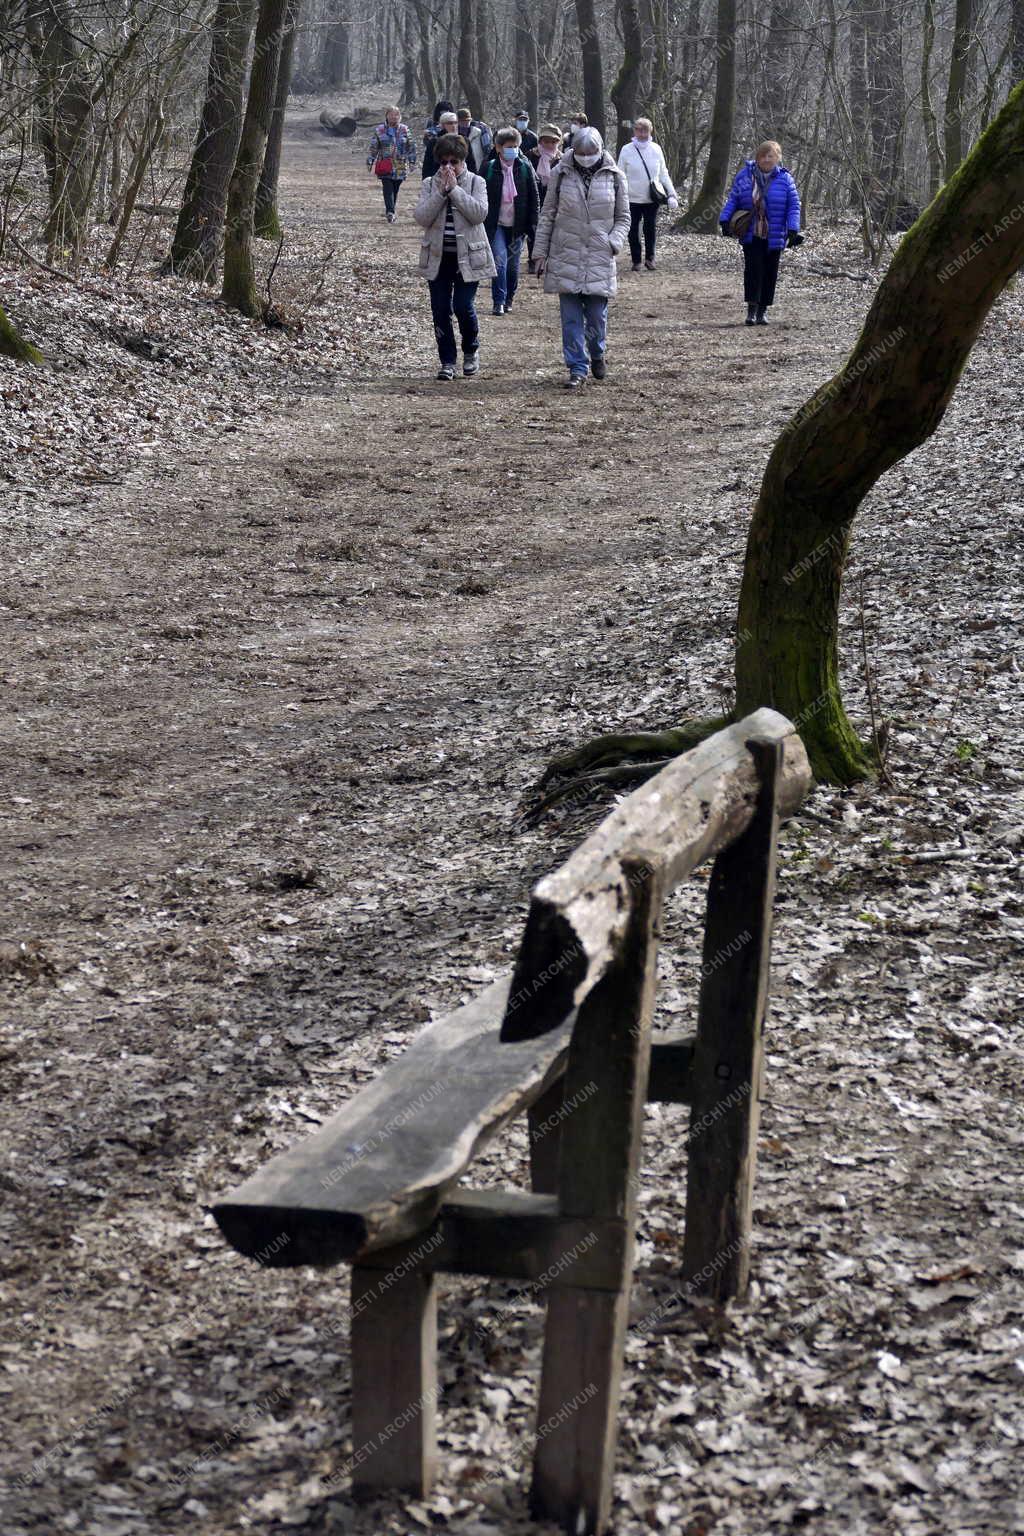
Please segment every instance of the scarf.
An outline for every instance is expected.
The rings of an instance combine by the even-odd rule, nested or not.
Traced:
[[[766,193],[772,172],[764,173],[755,161],[753,165],[752,184],[753,233],[755,238],[768,238],[769,229]]]
[[[545,186],[549,183],[552,170],[556,161],[557,149],[553,155],[540,144],[538,151],[537,175],[540,182]]]
[[[651,139],[641,140],[633,135],[632,141],[633,145],[640,151],[653,149],[653,142]]]
[[[501,203],[508,207],[513,204],[517,194],[514,174],[516,161],[507,162],[502,158],[501,165],[503,177]]]

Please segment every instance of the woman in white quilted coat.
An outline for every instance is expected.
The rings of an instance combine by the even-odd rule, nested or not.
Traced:
[[[590,372],[595,380],[606,377],[607,303],[617,290],[616,259],[625,243],[631,222],[626,177],[606,151],[599,131],[588,126],[577,131],[571,148],[552,170],[534,245],[535,272],[544,279],[544,292],[559,294],[564,359],[569,370],[567,388],[580,389]]]

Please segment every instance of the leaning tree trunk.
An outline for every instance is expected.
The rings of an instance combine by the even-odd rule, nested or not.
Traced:
[[[716,80],[709,152],[702,185],[696,199],[685,215],[685,223],[688,228],[704,232],[714,232],[723,201],[731,154],[735,113],[736,43],[737,0],[718,0],[716,39],[717,45]]]
[[[459,79],[463,96],[474,118],[483,119],[483,104],[479,84],[474,66],[475,39],[474,10],[471,0],[458,0],[458,22],[459,34],[457,64]]]
[[[162,270],[194,276],[211,283],[215,276],[222,237],[228,188],[240,141],[247,52],[255,18],[256,0],[219,0],[212,26],[212,40],[204,104],[183,200],[171,248]]]
[[[256,289],[252,247],[256,193],[267,145],[275,97],[280,45],[288,0],[261,0],[246,109],[238,152],[229,187],[225,227],[223,283],[221,297],[225,304],[252,318],[260,316],[263,310]]]
[[[604,136],[605,132],[605,107],[602,59],[600,37],[596,19],[594,0],[575,0],[575,6],[581,47],[584,102],[584,110],[590,123]]]
[[[963,159],[964,135],[963,115],[968,73],[968,62],[973,40],[974,22],[974,0],[956,0],[953,43],[948,80],[944,119],[945,163],[946,176],[950,177]]]
[[[2,306],[0,306],[0,355],[17,361],[38,364],[43,361],[42,354],[34,347],[23,339],[8,318]]]
[[[772,705],[797,723],[817,778],[845,784],[870,771],[871,759],[845,715],[837,681],[838,609],[844,563],[857,507],[881,474],[930,436],[939,425],[987,312],[1024,258],[1024,88],[1019,85],[971,154],[903,240],[876,295],[853,353],[841,371],[799,410],[778,439],[767,466],[749,534],[738,617],[735,712],[740,719],[756,706]]]
[[[622,64],[610,92],[617,119],[617,136],[616,149],[620,150],[630,139],[636,114],[636,108],[642,60],[643,39],[638,0],[617,0],[624,49]]]
[[[288,0],[285,21],[285,30],[281,41],[274,103],[268,140],[256,196],[254,219],[254,231],[259,237],[278,240],[282,234],[277,204],[285,116],[293,72],[296,31],[301,0]]]

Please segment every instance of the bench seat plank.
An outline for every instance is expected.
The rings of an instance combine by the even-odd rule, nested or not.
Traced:
[[[457,1182],[483,1145],[513,1117],[523,1112],[564,1069],[574,1014],[546,1038],[509,1046],[499,1041],[499,1025],[508,1008],[510,980],[505,975],[459,1009],[423,1029],[404,1052],[312,1135],[274,1158],[213,1206],[213,1213],[227,1240],[239,1251],[272,1267],[321,1266],[356,1260],[376,1249],[394,1246],[431,1225],[446,1191]]]

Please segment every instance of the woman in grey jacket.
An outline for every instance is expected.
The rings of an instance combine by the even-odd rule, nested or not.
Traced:
[[[447,134],[438,137],[435,147],[436,173],[423,183],[413,216],[423,229],[418,269],[428,282],[440,363],[436,379],[448,382],[454,378],[457,354],[452,315],[457,319],[462,341],[464,377],[475,376],[479,369],[479,330],[474,301],[480,279],[494,276],[496,270],[484,225],[489,206],[485,181],[466,168],[467,146],[461,135]]]
[[[626,177],[603,147],[602,137],[595,128],[583,127],[576,132],[571,149],[553,169],[534,244],[535,271],[544,278],[544,291],[559,294],[562,326],[563,355],[569,371],[567,387],[578,390],[585,383],[589,369],[596,380],[606,376],[606,337],[608,301],[617,289],[616,258],[625,243],[631,221]]]

